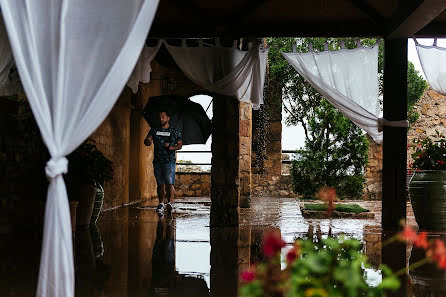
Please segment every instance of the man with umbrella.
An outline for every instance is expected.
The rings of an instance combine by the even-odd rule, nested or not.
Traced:
[[[160,110],[159,115],[160,127],[154,128],[152,127],[144,141],[145,145],[149,146],[154,142],[154,156],[153,160],[154,172],[157,184],[157,191],[159,200],[159,204],[157,208],[157,213],[162,214],[164,210],[164,200],[167,195],[167,202],[166,207],[169,213],[172,209],[171,201],[173,203],[175,191],[174,187],[175,179],[175,168],[176,158],[175,151],[181,149],[183,144],[182,136],[178,129],[177,129],[169,125],[170,117],[167,110]]]

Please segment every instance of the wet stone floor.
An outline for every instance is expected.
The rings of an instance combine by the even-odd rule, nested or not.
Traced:
[[[358,202],[375,213],[375,218],[367,220],[347,219],[303,219],[299,207],[299,200],[288,198],[252,198],[250,209],[242,209],[240,226],[236,228],[210,228],[210,198],[183,198],[176,201],[173,214],[159,217],[154,208],[141,209],[137,205],[103,212],[96,227],[76,231],[74,243],[76,284],[76,297],[112,297],[179,296],[236,296],[239,286],[239,273],[262,258],[261,241],[266,232],[279,232],[290,247],[295,238],[312,238],[316,240],[332,235],[344,234],[364,241],[364,250],[373,266],[378,267],[381,257],[380,202]],[[40,254],[39,234],[20,234],[13,234],[4,238],[0,237],[0,296],[35,296]],[[446,296],[446,274],[439,273],[434,267],[428,266],[412,274],[412,281],[418,283],[417,296]],[[381,275],[372,269],[367,272],[370,283],[379,282]],[[409,205],[408,224],[416,224]],[[411,260],[420,256],[412,252]]]

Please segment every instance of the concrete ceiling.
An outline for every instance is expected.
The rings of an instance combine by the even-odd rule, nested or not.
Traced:
[[[212,37],[216,36],[237,37],[247,36],[256,37],[276,36],[313,37],[365,37],[378,36],[391,38],[422,37],[446,37],[446,0],[292,0],[161,0],[158,9],[150,34],[151,37]]]

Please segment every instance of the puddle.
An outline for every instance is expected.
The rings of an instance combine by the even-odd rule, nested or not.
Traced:
[[[241,270],[262,259],[261,244],[264,233],[272,230],[279,231],[289,246],[297,238],[312,238],[316,240],[332,235],[345,234],[363,241],[365,252],[375,268],[380,264],[381,254],[381,231],[379,218],[372,220],[306,220],[301,215],[296,199],[254,198],[250,209],[241,209],[241,223],[239,228],[209,228],[210,206],[209,199],[200,198],[200,200],[177,200],[174,215],[159,218],[154,208],[141,209],[130,207],[104,212],[100,217],[97,228],[93,228],[77,231],[74,243],[76,274],[76,297],[115,297],[176,296],[223,296],[227,297],[236,296],[239,285],[238,276]],[[35,296],[40,254],[40,243],[38,236],[24,233],[0,238],[0,249],[2,256],[0,260],[0,296]],[[421,269],[411,272],[411,280],[414,284],[415,296],[446,296],[446,274],[436,270],[430,266],[426,266]],[[373,270],[366,270],[370,282],[377,284],[381,275]],[[415,261],[419,255],[412,250],[409,261]]]

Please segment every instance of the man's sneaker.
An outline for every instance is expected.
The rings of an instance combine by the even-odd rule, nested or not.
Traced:
[[[157,208],[156,211],[160,213],[163,213],[164,209],[164,204],[162,203],[160,203]]]
[[[166,204],[166,208],[168,212],[172,212],[173,208],[173,207],[170,202],[167,202]]]

